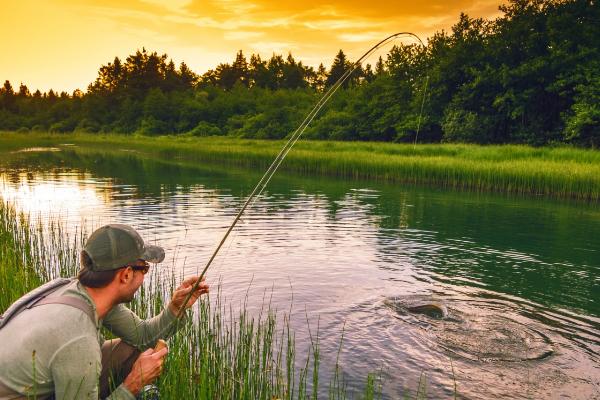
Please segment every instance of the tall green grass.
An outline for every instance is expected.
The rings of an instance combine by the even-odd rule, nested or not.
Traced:
[[[259,315],[250,315],[243,304],[237,312],[231,305],[222,304],[218,289],[212,300],[205,296],[199,303],[194,317],[184,319],[180,330],[170,341],[170,350],[163,373],[157,383],[164,399],[213,399],[232,400],[314,399],[328,392],[328,399],[375,399],[381,397],[380,384],[376,375],[367,375],[363,393],[348,392],[340,366],[337,362],[330,382],[320,382],[320,354],[318,337],[314,336],[308,353],[301,366],[297,367],[295,336],[288,323],[288,314],[279,315],[266,303]],[[69,239],[59,223],[42,224],[32,222],[27,215],[20,214],[0,199],[0,284],[3,289],[0,293],[0,314],[18,297],[42,283],[59,276],[72,276],[76,274],[79,250],[86,236],[80,233]],[[176,275],[160,276],[155,269],[130,306],[142,317],[152,316],[163,309],[178,281]],[[423,398],[422,392],[417,391],[417,398]]]
[[[73,242],[69,242],[68,236],[64,235],[59,224],[51,221],[48,226],[44,226],[41,222],[33,223],[28,216],[17,212],[0,198],[0,288],[0,312],[4,311],[9,305],[25,293],[45,282],[61,276],[74,276],[78,260],[76,245],[84,239],[79,235],[75,235]]]
[[[407,144],[317,141],[301,141],[296,144],[282,165],[281,170],[303,174],[313,174],[415,184],[424,184],[448,188],[489,191],[581,199],[595,201],[600,200],[600,151],[563,146],[536,148],[519,145],[484,146],[461,144],[423,144],[415,146]],[[284,143],[279,141],[248,140],[225,137],[198,138],[177,136],[169,137],[138,137],[119,135],[93,135],[87,134],[53,135],[43,133],[24,135],[0,132],[0,149],[45,144],[75,143],[83,146],[114,151],[121,149],[135,150],[153,156],[170,159],[180,159],[206,163],[228,164],[265,170]]]

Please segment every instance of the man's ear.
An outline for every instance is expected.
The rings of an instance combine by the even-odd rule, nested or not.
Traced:
[[[119,283],[121,283],[126,284],[130,282],[133,277],[133,270],[130,268],[122,268],[117,272],[117,276],[116,277]]]

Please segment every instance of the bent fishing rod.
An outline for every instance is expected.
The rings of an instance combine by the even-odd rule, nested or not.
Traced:
[[[254,199],[259,196],[264,190],[274,174],[296,142],[297,142],[308,126],[327,102],[344,83],[358,67],[376,51],[393,40],[403,36],[408,36],[417,39],[422,46],[424,45],[421,39],[416,35],[410,32],[400,32],[389,36],[382,40],[372,47],[366,52],[355,62],[345,72],[323,95],[292,134],[282,148],[252,191],[238,212],[205,266],[200,275],[192,287],[192,289],[185,299],[182,307],[179,311],[178,318],[184,311],[187,303],[200,284],[210,266],[244,212]]]

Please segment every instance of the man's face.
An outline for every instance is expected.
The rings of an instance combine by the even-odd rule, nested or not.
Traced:
[[[122,288],[122,292],[121,303],[127,303],[133,300],[135,294],[139,288],[142,284],[144,279],[145,273],[147,273],[149,267],[148,263],[142,260],[137,260],[136,262],[131,264],[128,268],[128,272],[129,278],[126,283]]]

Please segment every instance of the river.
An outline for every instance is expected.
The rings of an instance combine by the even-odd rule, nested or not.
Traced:
[[[339,357],[349,389],[361,388],[368,372],[380,373],[384,398],[395,399],[424,385],[429,398],[453,398],[456,389],[457,398],[483,399],[560,398],[600,398],[600,208],[597,204],[533,197],[516,197],[485,193],[462,192],[393,184],[277,174],[261,198],[248,210],[209,272],[208,281],[214,287],[220,284],[223,297],[235,305],[247,298],[251,308],[260,308],[265,296],[273,308],[291,313],[299,357],[310,346],[308,323],[314,336],[318,325],[323,372],[334,366],[343,331],[344,337]],[[61,145],[52,151],[45,149],[5,154],[0,162],[0,197],[35,217],[60,219],[70,232],[84,228],[87,232],[106,223],[125,223],[136,227],[147,240],[165,247],[167,254],[164,271],[191,274],[202,268],[261,173],[221,166],[191,165],[171,160],[160,160],[117,149],[110,154]],[[407,308],[416,302],[436,302],[448,310],[445,319],[413,312]]]

